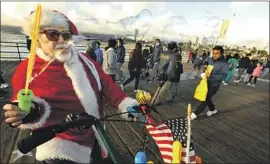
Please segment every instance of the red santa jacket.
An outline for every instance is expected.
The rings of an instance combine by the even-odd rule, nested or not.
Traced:
[[[52,62],[43,73],[39,74],[44,65],[48,62],[49,58],[40,50],[37,51],[33,72],[33,79],[28,87],[33,91],[35,96],[34,101],[37,102],[43,106],[44,110],[41,117],[37,122],[19,125],[21,129],[27,128],[34,129],[58,123],[64,119],[66,115],[72,113],[77,114],[82,112],[86,112],[98,118],[102,117],[103,115],[102,103],[100,97],[100,93],[103,93],[106,101],[110,104],[119,109],[119,112],[126,112],[126,107],[138,105],[137,101],[129,97],[112,81],[110,77],[105,74],[99,65],[87,56],[72,48],[70,55],[70,59],[64,63],[57,61]],[[93,145],[94,135],[93,129],[88,129],[81,132],[73,129],[63,133],[59,134],[53,139],[37,147],[36,155],[36,159],[42,161],[42,160],[58,158],[71,160],[80,163],[89,163]],[[11,101],[17,101],[17,92],[25,87],[26,72],[28,63],[28,58],[19,64],[13,76],[12,82],[13,92],[14,94]],[[125,119],[128,119],[127,114],[121,116]]]

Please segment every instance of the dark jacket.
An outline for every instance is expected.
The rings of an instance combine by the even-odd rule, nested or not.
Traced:
[[[238,68],[242,68],[247,69],[250,64],[250,59],[248,57],[244,57],[239,61]]]
[[[209,83],[213,86],[220,86],[220,85],[224,79],[227,75],[228,70],[229,72],[229,65],[225,59],[224,56],[221,56],[218,60],[214,60],[210,57],[206,59],[206,65],[213,65],[214,67],[214,68],[211,73],[210,77],[208,79],[208,83]]]
[[[119,46],[117,49],[117,62],[120,63],[124,63],[125,53],[125,47],[122,45],[123,46]]]
[[[176,76],[175,78],[176,73],[175,73],[177,66],[177,60],[179,56],[179,53],[178,52],[172,53],[174,52],[168,52],[168,59],[165,65],[161,68],[160,75],[160,79],[161,81],[165,81],[168,80],[172,82],[175,81]]]
[[[27,44],[27,48],[29,52],[30,51],[31,45],[31,39],[29,37],[26,39]]]
[[[95,52],[96,48],[96,43],[94,42],[92,42],[92,46],[89,46],[86,52],[86,54],[92,58],[92,59],[96,61],[97,56]]]
[[[183,73],[183,66],[181,62],[176,62],[176,67],[174,72],[174,76],[169,79],[171,82],[178,83],[180,82],[180,78],[182,73]]]
[[[251,62],[248,67],[247,69],[247,73],[250,74],[252,74],[254,69],[255,69],[257,65],[256,66],[256,62]]]
[[[130,53],[130,57],[128,65],[128,70],[131,71],[141,71],[143,64],[144,58],[143,60],[142,51],[140,50],[135,49]]]

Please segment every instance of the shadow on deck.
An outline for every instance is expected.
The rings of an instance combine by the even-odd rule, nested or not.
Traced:
[[[258,88],[253,88],[245,86],[241,84],[233,84],[226,86],[221,86],[220,90],[213,99],[215,105],[218,110],[218,114],[211,117],[201,116],[196,120],[192,121],[192,131],[195,144],[195,153],[203,158],[204,163],[269,163],[269,87],[269,83],[265,84],[258,82]],[[115,144],[117,150],[123,154],[129,161],[132,161],[141,143],[143,136],[142,126],[137,124],[117,122],[106,123],[109,136]],[[192,104],[194,110],[199,104],[193,97],[194,91],[199,81],[197,80],[182,81],[180,86],[181,94],[172,102],[156,107],[165,119],[180,117],[185,116],[188,102]],[[16,147],[15,142],[23,134],[5,124],[3,118],[3,112],[1,112],[1,163],[13,162],[11,159],[12,150]],[[147,150],[148,160],[152,160],[156,163],[161,163],[160,157],[152,143],[150,143]],[[16,63],[2,63],[2,68],[7,71],[5,78],[9,83],[11,75],[16,67]],[[154,93],[157,88],[155,84],[143,84],[142,81],[141,88],[150,92]],[[16,163],[33,163],[36,161],[31,157],[20,158]],[[116,111],[108,106],[106,106],[106,115],[117,113]],[[130,85],[126,91],[130,96],[134,96],[133,89]],[[0,100],[1,109],[8,100]],[[7,98],[11,96],[12,91],[9,87]],[[154,114],[152,115],[156,118],[159,118]]]

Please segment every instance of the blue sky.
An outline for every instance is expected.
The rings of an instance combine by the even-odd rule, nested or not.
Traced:
[[[180,37],[184,34],[189,35],[197,35],[209,37],[216,35],[219,29],[222,22],[217,19],[231,19],[231,24],[229,28],[227,37],[225,41],[236,42],[243,40],[260,40],[269,41],[269,3],[255,2],[157,2],[159,3],[151,2],[152,3],[144,2],[63,2],[47,3],[43,2],[41,3],[44,8],[55,9],[65,13],[77,26],[80,31],[89,32],[118,34],[118,33],[130,35],[135,31],[133,30],[137,28],[141,29],[141,34],[160,37],[171,37],[175,36]],[[37,2],[11,2],[1,2],[1,18],[2,24],[16,25],[20,25],[23,23],[24,17],[28,15],[31,10],[35,9]],[[114,22],[120,19],[139,14],[144,9],[148,9],[152,15],[146,12],[139,18],[145,18],[139,20],[134,23],[129,25],[124,28],[118,25],[106,22],[107,21]],[[84,21],[85,18],[96,18],[98,23]],[[186,20],[186,24],[179,22],[180,18]],[[179,18],[171,20],[172,16],[179,16]],[[210,26],[206,26],[207,20],[210,20]],[[212,27],[215,23],[219,26]],[[236,13],[236,16],[231,16]],[[169,27],[165,26],[169,24]]]

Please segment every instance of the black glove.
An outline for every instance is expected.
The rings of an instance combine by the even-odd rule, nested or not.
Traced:
[[[31,103],[35,106],[33,107],[31,107],[30,110],[29,114],[22,119],[22,123],[24,124],[28,123],[32,123],[38,119],[39,117],[40,119],[41,113],[41,107],[38,103],[34,102]],[[14,105],[18,106],[18,102],[11,102],[12,105]],[[15,127],[13,126],[10,124],[11,127]]]
[[[75,114],[71,114],[67,115],[65,121],[68,122],[72,121],[85,117],[90,117],[87,113],[83,112],[85,113]],[[80,131],[84,131],[82,130],[87,129],[91,127],[87,125],[81,125],[83,126],[79,126],[75,127]]]

